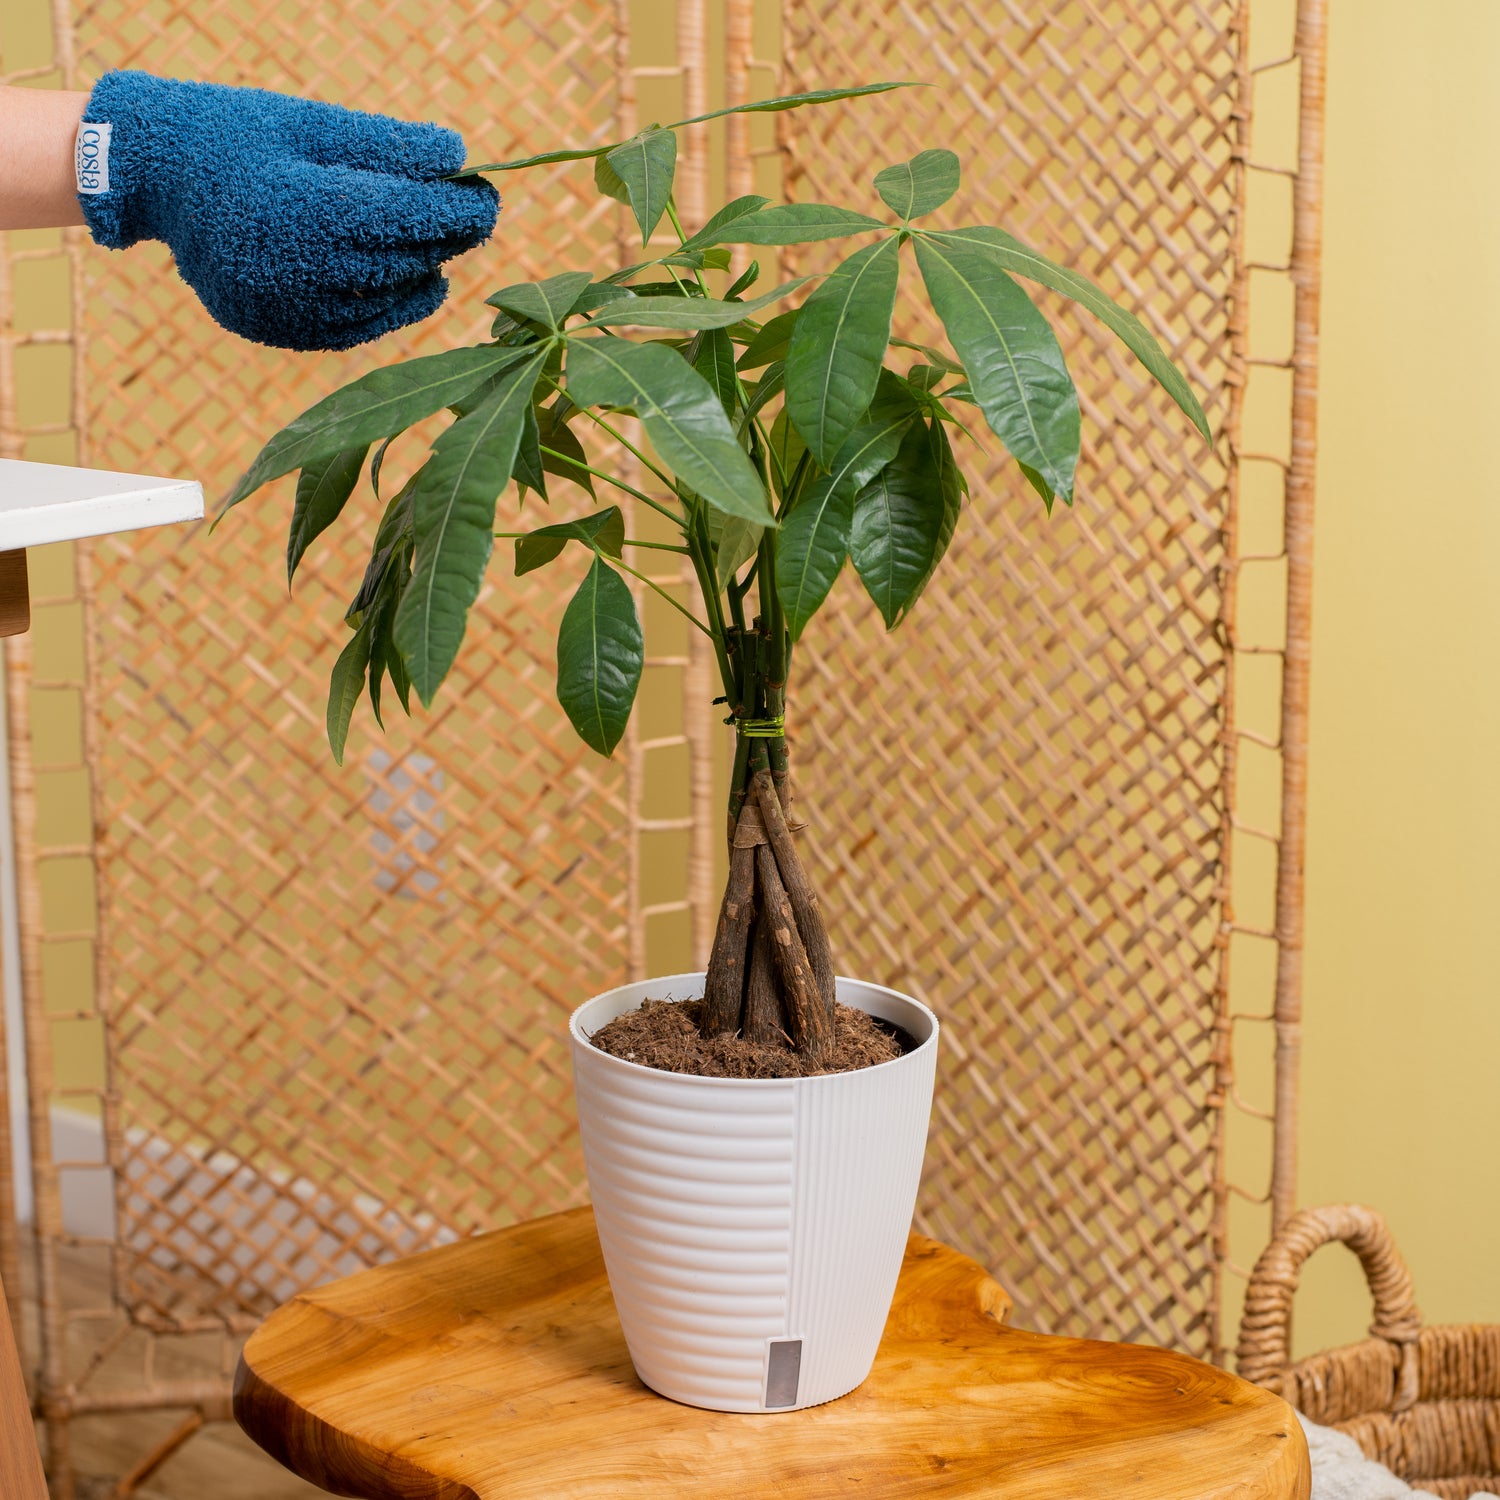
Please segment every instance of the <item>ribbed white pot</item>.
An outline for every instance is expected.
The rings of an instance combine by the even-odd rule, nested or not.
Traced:
[[[635,1368],[645,1384],[666,1397],[713,1410],[744,1412],[800,1409],[832,1400],[859,1386],[871,1369],[893,1296],[914,1208],[930,1115],[939,1027],[930,1009],[890,988],[839,978],[838,999],[904,1028],[920,1045],[895,1061],[852,1072],[785,1080],[712,1079],[664,1072],[610,1056],[587,1041],[602,1026],[646,1000],[701,998],[704,975],[684,974],[623,986],[586,1002],[570,1022],[577,1102],[590,1191],[614,1300]]]

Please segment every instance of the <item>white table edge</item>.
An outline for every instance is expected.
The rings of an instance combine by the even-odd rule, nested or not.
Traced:
[[[202,485],[195,481],[134,475],[0,459],[0,485],[9,490],[14,486],[37,487],[37,502],[29,503],[29,495],[18,504],[0,501],[0,550],[12,550],[166,524],[201,520],[206,512]]]

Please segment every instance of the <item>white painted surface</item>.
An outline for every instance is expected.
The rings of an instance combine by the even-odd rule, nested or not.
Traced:
[[[0,550],[10,550],[203,518],[204,494],[198,482],[13,460],[0,460]]]
[[[713,1410],[747,1412],[799,1409],[835,1399],[858,1386],[869,1374],[890,1308],[913,1214],[930,1116],[939,1028],[932,1011],[896,991],[838,978],[839,1000],[904,1028],[920,1045],[899,1059],[863,1070],[795,1079],[711,1079],[659,1071],[608,1055],[586,1038],[644,1000],[700,998],[703,974],[683,974],[620,987],[586,1003],[573,1014],[570,1029],[580,1127],[591,1196],[614,1301],[636,1371],[648,1386],[671,1399]],[[771,1346],[800,1339],[800,1377],[794,1401],[766,1401]]]

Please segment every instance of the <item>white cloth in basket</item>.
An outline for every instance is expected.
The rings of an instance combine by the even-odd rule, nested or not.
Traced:
[[[1413,1489],[1384,1466],[1366,1458],[1356,1442],[1348,1436],[1333,1429],[1312,1423],[1298,1413],[1308,1443],[1312,1473],[1312,1500],[1425,1500],[1432,1500],[1430,1492]],[[1471,1500],[1498,1500],[1491,1492],[1478,1492]]]

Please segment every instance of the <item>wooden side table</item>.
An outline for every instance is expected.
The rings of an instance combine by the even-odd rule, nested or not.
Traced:
[[[1011,1500],[1308,1500],[1308,1451],[1293,1412],[1282,1400],[1217,1368],[1162,1350],[1028,1334],[1004,1326],[1010,1300],[976,1263],[941,1244],[912,1235],[877,1365],[861,1389],[828,1405],[788,1414],[728,1415],[681,1406],[648,1392],[633,1372],[613,1308],[590,1209],[582,1208],[448,1246],[315,1289],[278,1308],[248,1341],[235,1379],[234,1415],[256,1442],[298,1475],[337,1494],[371,1500],[732,1500],[990,1496]]]

